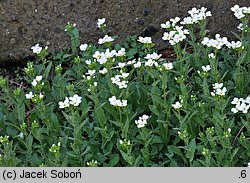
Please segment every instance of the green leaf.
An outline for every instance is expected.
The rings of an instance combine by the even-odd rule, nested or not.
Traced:
[[[25,117],[25,107],[24,103],[21,103],[21,105],[17,106],[18,118],[18,120],[19,122],[23,122]]]
[[[122,151],[120,151],[124,160],[132,166],[134,162],[135,158],[132,156],[127,155],[126,153],[121,150]]]
[[[196,143],[195,139],[196,138],[192,139],[188,145],[187,150],[187,156],[189,159],[190,164],[192,161],[193,161],[196,148]]]
[[[108,166],[111,167],[113,167],[118,164],[118,163],[120,159],[120,158],[118,154],[115,154],[111,156],[110,159]]]
[[[171,145],[172,146],[168,146],[168,150],[170,153],[178,155],[181,159],[187,163],[186,157],[185,157],[180,149],[175,146]]]
[[[73,117],[71,116],[70,116],[63,111],[62,110],[63,115],[68,122],[73,126],[74,126],[75,122]]]
[[[47,80],[52,67],[52,62],[50,62],[45,71],[44,76],[45,80]]]

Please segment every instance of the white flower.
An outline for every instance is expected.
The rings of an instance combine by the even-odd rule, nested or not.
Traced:
[[[37,82],[40,82],[41,81],[43,77],[41,76],[36,76],[36,78],[35,78]]]
[[[237,98],[235,97],[231,103],[232,104],[236,105],[235,106],[235,107],[230,110],[234,113],[240,112],[239,111],[243,113],[247,113],[250,107],[250,98],[249,96],[245,99],[241,98]]]
[[[42,51],[42,47],[39,46],[39,44],[35,44],[37,45],[31,47],[31,48],[33,51],[33,53],[38,54]]]
[[[24,135],[22,131],[18,136],[19,137],[22,139],[24,138]]]
[[[128,81],[120,81],[122,82],[118,82],[117,84],[119,87],[119,89],[126,88],[127,88],[128,84],[127,86]]]
[[[145,58],[145,59],[149,59],[158,60],[162,55],[163,54],[158,54],[154,52],[151,54],[147,54]]]
[[[210,65],[205,65],[207,66],[202,66],[202,70],[205,72],[208,72],[210,69],[211,71],[211,69]]]
[[[181,26],[177,26],[173,28],[175,29],[169,32],[165,32],[162,38],[164,40],[168,40],[171,45],[174,45],[184,40],[185,38],[186,40],[186,35],[190,33],[189,32],[187,29],[183,29],[183,27]]]
[[[245,102],[249,104],[250,106],[250,96],[248,96],[245,100]]]
[[[25,95],[26,99],[32,99],[34,96],[31,90],[29,93]]]
[[[70,103],[69,101],[70,104],[75,106],[79,106],[80,102],[81,104],[81,98],[83,97],[81,97],[76,94],[72,97],[69,97]]]
[[[98,28],[101,28],[102,24],[103,26],[106,20],[105,18],[101,18],[100,20],[99,18],[97,24]]]
[[[172,70],[173,68],[173,64],[171,63],[164,63],[163,65],[166,70]]]
[[[101,69],[103,70],[99,70],[99,73],[104,74],[105,74],[109,71],[105,68]]]
[[[192,24],[197,23],[202,20],[206,19],[208,17],[212,16],[211,11],[207,11],[207,8],[201,7],[203,8],[197,9],[198,8],[193,8],[187,12],[190,14],[190,17],[188,17],[184,18],[182,22],[179,22],[184,25],[187,24]]]
[[[152,67],[153,65],[158,66],[158,64],[155,60],[151,59],[149,59],[146,63],[145,61],[145,66],[147,66]]]
[[[91,60],[87,60],[84,62],[88,65],[89,65],[93,62]]]
[[[127,106],[127,100],[120,100],[115,98],[117,97],[113,96],[112,97],[108,99],[111,105],[119,107],[123,107]]]
[[[39,95],[40,100],[41,99],[45,96],[41,93]]]
[[[170,19],[170,22],[172,22],[172,26],[175,26],[180,20],[180,18],[178,17],[176,17],[173,19],[174,18]]]
[[[34,85],[34,88],[37,84],[37,80],[35,78],[32,83],[31,83],[33,87]]]
[[[152,38],[150,37],[142,37],[140,36],[138,40],[140,42],[144,44],[151,44],[152,42]]]
[[[223,83],[216,83],[214,84],[213,85],[213,89],[216,89],[214,90],[219,89],[223,87]]]
[[[161,26],[161,28],[167,29],[171,27],[171,25],[170,21],[165,22],[167,23],[162,23]]]
[[[243,30],[243,25],[244,24],[240,23],[237,28],[237,29],[242,30]]]
[[[232,104],[239,104],[240,102],[240,100],[239,99],[235,97],[231,103]]]
[[[242,42],[240,41],[235,42],[235,41],[230,42],[232,43],[229,42],[225,45],[229,48],[235,49],[240,48],[242,48],[243,50],[244,46],[242,46]]]
[[[117,84],[117,86],[120,81],[120,77],[122,76],[118,75],[114,76],[116,77],[111,77],[111,80],[113,84]]]
[[[234,113],[237,113],[239,111],[235,108],[233,108],[230,110]]]
[[[226,87],[224,87],[221,89],[222,88],[217,89],[215,94],[216,94],[220,96],[224,96],[227,90]]]
[[[134,64],[134,68],[137,68],[141,67],[141,62],[139,60],[138,62]]]
[[[138,120],[135,120],[135,124],[136,124],[138,128],[143,128],[147,123],[148,118],[149,120],[149,116],[144,114],[141,118],[140,116]]]
[[[93,56],[93,58],[100,59],[102,55],[101,54],[99,51],[96,51]]]
[[[211,53],[207,55],[209,56],[207,57],[211,58],[215,58],[215,57],[214,53]]]
[[[119,62],[118,65],[118,67],[123,68],[126,66],[126,63],[123,63]]]
[[[111,36],[105,35],[104,37],[99,39],[98,44],[103,44],[109,42],[113,42],[114,40]]]
[[[127,62],[127,65],[131,65],[136,63],[136,62],[135,58],[134,60],[130,61]]]
[[[117,57],[122,57],[126,55],[126,51],[125,48],[121,48],[116,54]]]
[[[96,70],[87,70],[89,71],[85,74],[91,75],[89,76],[94,76],[96,72]]]
[[[239,7],[239,5],[236,5],[230,9],[234,12],[234,16],[235,15],[237,19],[241,19],[245,17],[247,15],[245,14],[250,14],[250,7]]]
[[[124,79],[128,77],[129,75],[129,73],[126,73],[122,72],[121,75],[122,78]]]
[[[182,104],[178,101],[174,104],[172,104],[172,107],[176,109],[180,109],[182,106]]]
[[[228,41],[226,37],[221,37],[220,34],[216,34],[215,37],[215,39],[210,39],[206,37],[205,37],[201,43],[206,46],[209,47],[213,47],[217,49],[221,49],[223,45],[227,45],[228,43]]]
[[[179,22],[184,25],[193,24],[194,22],[193,18],[191,17],[185,17],[182,22]]]
[[[59,104],[59,108],[61,109],[66,108],[70,106],[69,104],[69,100],[68,97],[65,97],[65,98],[64,102],[60,101]]]
[[[108,59],[115,57],[117,53],[116,50],[111,50],[111,52],[108,48],[107,50],[106,48],[105,55]]]
[[[248,167],[250,167],[250,161],[248,164]]]
[[[81,44],[80,47],[81,52],[82,51],[86,51],[88,47],[88,44]]]

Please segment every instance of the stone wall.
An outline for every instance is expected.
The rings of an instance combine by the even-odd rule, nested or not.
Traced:
[[[165,46],[161,40],[162,34],[162,30],[160,30],[160,24],[173,17],[178,16],[182,17],[187,16],[187,11],[193,7],[199,7],[203,6],[212,11],[213,17],[210,18],[209,25],[210,34],[216,33],[220,33],[224,35],[229,35],[231,30],[235,30],[239,22],[233,15],[230,9],[233,5],[238,4],[242,6],[250,6],[250,0],[69,0],[0,0],[0,62],[4,62],[19,61],[27,59],[31,54],[30,47],[37,43],[43,46],[48,45],[50,50],[60,50],[70,43],[69,38],[64,31],[64,27],[68,21],[76,24],[80,31],[81,43],[93,42],[97,42],[98,38],[103,35],[98,31],[96,24],[97,18],[106,17],[110,35],[115,35],[119,36],[118,41],[122,41],[128,34],[145,35],[151,36],[159,49]]]

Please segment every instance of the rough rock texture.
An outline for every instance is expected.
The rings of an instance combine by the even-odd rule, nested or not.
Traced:
[[[64,27],[68,21],[76,24],[80,31],[81,43],[93,42],[97,42],[98,38],[102,36],[96,25],[97,18],[106,17],[108,25],[110,31],[109,35],[119,35],[118,41],[122,41],[128,34],[145,35],[151,36],[159,49],[164,47],[163,41],[161,41],[162,33],[160,29],[160,24],[173,17],[178,16],[182,17],[187,16],[187,11],[193,7],[199,7],[203,6],[212,11],[213,17],[210,18],[209,27],[211,34],[219,32],[224,35],[229,35],[230,31],[235,30],[239,22],[233,15],[230,9],[233,5],[238,4],[242,6],[250,6],[250,0],[159,0],[69,0],[0,0],[0,62],[20,61],[28,58],[31,54],[30,47],[37,43],[43,46],[48,45],[50,50],[59,50],[66,46],[70,43],[69,38],[64,31]]]

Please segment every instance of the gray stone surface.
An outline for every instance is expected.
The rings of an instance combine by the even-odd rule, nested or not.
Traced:
[[[187,16],[187,11],[193,7],[199,7],[203,6],[212,11],[213,17],[210,18],[209,25],[209,29],[211,34],[219,32],[224,35],[229,35],[231,30],[235,30],[239,22],[233,15],[230,9],[233,5],[238,4],[242,6],[250,6],[250,0],[69,0],[0,0],[0,62],[20,61],[27,59],[31,54],[30,47],[37,43],[43,46],[48,45],[50,50],[60,50],[70,43],[69,37],[64,33],[64,27],[68,21],[76,24],[80,31],[81,43],[93,42],[97,42],[98,38],[102,35],[95,25],[98,18],[106,17],[110,35],[115,35],[119,36],[118,41],[122,41],[128,34],[145,35],[152,35],[154,41],[159,49],[165,47],[163,41],[161,41],[162,33],[160,29],[160,24],[173,17],[178,16],[182,17]]]

